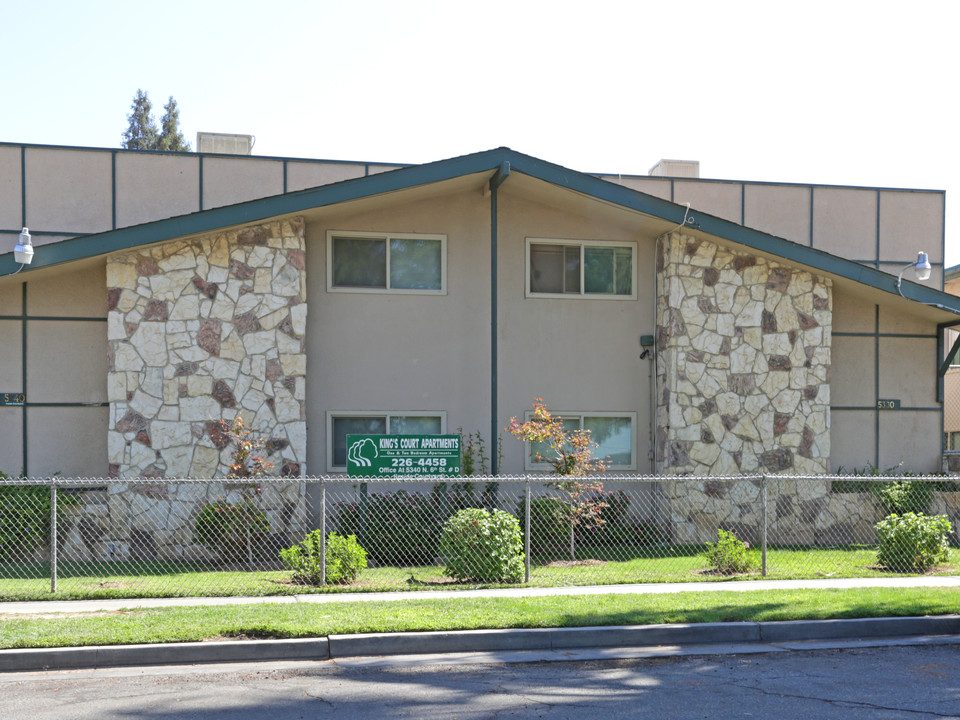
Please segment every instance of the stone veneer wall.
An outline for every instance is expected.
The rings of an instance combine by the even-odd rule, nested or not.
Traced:
[[[211,234],[111,256],[107,261],[110,418],[108,436],[109,467],[111,477],[196,478],[223,476],[231,450],[219,429],[219,420],[231,420],[240,413],[255,432],[268,439],[267,448],[279,474],[298,477],[306,457],[305,388],[306,358],[305,350],[306,290],[304,224],[301,218]]]
[[[657,419],[658,471],[670,474],[725,475],[759,471],[822,474],[829,470],[830,440],[830,387],[832,286],[829,280],[755,256],[735,252],[717,244],[673,233],[660,241],[657,262],[659,292],[658,303]]]
[[[831,281],[756,256],[735,252],[717,244],[673,233],[660,241],[657,258],[658,295],[657,424],[658,473],[725,477],[762,471],[823,474],[829,471],[830,437],[829,421],[832,306]],[[828,481],[768,482],[767,501],[770,542],[818,544],[860,540],[871,533],[875,510],[860,498],[830,494]],[[741,538],[756,542],[762,518],[759,480],[695,481],[660,484],[675,542],[689,543],[715,540],[718,527],[735,531]]]

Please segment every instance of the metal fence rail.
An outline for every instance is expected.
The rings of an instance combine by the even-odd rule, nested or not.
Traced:
[[[622,476],[606,474],[571,485],[545,475],[360,481],[341,476],[299,479],[215,480],[0,479],[0,599],[225,595],[472,587],[501,582],[527,582],[539,585],[570,585],[809,577],[877,576],[891,574],[877,561],[875,524],[890,511],[891,494],[926,513],[946,515],[954,525],[949,561],[932,571],[960,574],[956,528],[960,519],[960,486],[946,477],[898,478],[833,476],[748,475],[731,477]],[[450,547],[443,544],[444,524],[464,508],[498,509],[517,519],[521,575],[453,577]],[[309,581],[282,562],[280,552],[301,543],[312,532],[353,535],[366,553],[367,567],[350,583],[336,584],[324,542],[318,544],[317,574]],[[703,554],[723,529],[749,544],[749,569],[729,575],[711,565]],[[497,555],[498,548],[477,538],[463,551],[481,563]]]

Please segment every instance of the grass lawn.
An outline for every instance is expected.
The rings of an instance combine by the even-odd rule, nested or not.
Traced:
[[[87,599],[149,597],[221,596],[263,596],[326,592],[388,591],[473,588],[482,586],[453,583],[438,566],[368,568],[353,585],[318,588],[291,585],[289,572],[277,570],[256,572],[216,571],[189,564],[112,562],[108,563],[60,563],[57,594],[50,593],[49,568],[46,564],[0,565],[0,600]],[[533,564],[531,586],[561,586],[664,582],[724,581],[761,579],[759,572],[733,577],[710,574],[697,546],[646,546],[642,548],[584,548],[578,555],[599,561],[572,566],[559,562]],[[768,549],[768,579],[794,579],[828,577],[887,577],[903,575],[876,568],[876,552],[872,546],[852,545],[834,548]],[[947,564],[933,570],[939,574],[960,574],[960,550],[953,548]]]
[[[953,614],[960,610],[960,592],[950,588],[862,588],[849,590],[793,590],[722,592],[687,592],[657,595],[606,595],[524,598],[478,598],[310,604],[268,604],[154,609],[32,616],[0,615],[0,648],[45,647],[194,641],[235,638],[303,638],[352,633],[507,628],[532,628],[730,621],[761,621]]]

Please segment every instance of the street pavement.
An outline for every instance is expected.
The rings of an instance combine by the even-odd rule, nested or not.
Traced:
[[[686,720],[709,718],[898,719],[960,718],[960,654],[956,645],[929,644],[872,648],[820,649],[778,653],[708,653],[672,657],[584,660],[550,663],[506,664],[492,660],[477,665],[440,664],[428,658],[400,663],[359,665],[341,661],[143,668],[0,674],[0,709],[5,717],[38,720],[252,720],[422,718],[426,720],[508,720],[518,718],[561,720],[647,718]]]

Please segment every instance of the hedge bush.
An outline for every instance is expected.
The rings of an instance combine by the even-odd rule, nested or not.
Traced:
[[[325,576],[326,582],[334,584],[347,584],[353,582],[367,566],[367,554],[354,535],[344,537],[332,531],[326,539]],[[297,545],[280,551],[280,557],[286,569],[294,571],[293,581],[303,584],[321,585],[322,551],[324,541],[320,531],[316,530],[306,535],[305,539]]]
[[[194,541],[214,552],[224,561],[236,563],[244,563],[249,559],[247,538],[249,530],[249,544],[251,553],[257,558],[261,555],[270,527],[269,521],[265,513],[249,501],[232,504],[221,499],[203,507],[197,517],[194,528]]]
[[[951,531],[951,524],[945,516],[931,516],[910,512],[901,515],[891,514],[875,526],[878,533],[878,562],[888,569],[900,572],[922,572],[935,565],[945,562],[948,557],[947,537]]]
[[[520,583],[524,576],[524,564],[523,543],[519,523],[513,515],[499,510],[488,511],[483,509],[469,508],[460,511],[448,519],[443,528],[440,545],[446,564],[446,574],[458,580],[488,583]]]
[[[431,497],[401,490],[394,493],[372,494],[362,500],[338,504],[334,523],[337,531],[342,535],[355,535],[365,547],[371,559],[381,566],[402,566],[432,564],[437,554],[437,545],[444,515],[441,510],[441,503]]]
[[[531,552],[540,555],[550,555],[564,552],[569,540],[570,525],[568,508],[564,502],[558,498],[545,496],[531,498],[530,508],[531,530]],[[517,513],[522,533],[526,532],[526,499],[522,498],[517,505]]]

